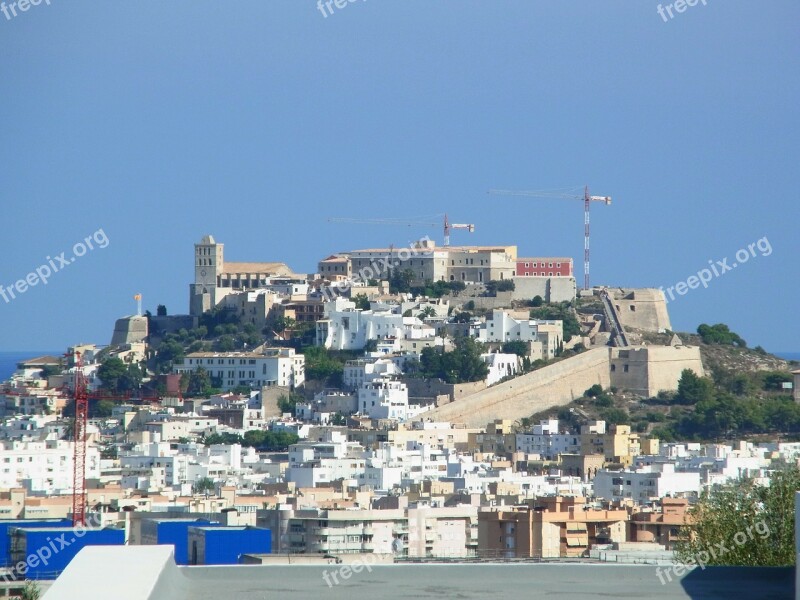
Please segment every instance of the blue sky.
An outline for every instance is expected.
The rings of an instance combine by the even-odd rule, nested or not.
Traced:
[[[228,260],[284,261],[300,273],[314,269],[317,260],[337,250],[395,243],[441,231],[328,223],[327,217],[412,217],[448,212],[453,220],[477,224],[475,234],[455,233],[458,242],[519,245],[520,255],[573,255],[579,271],[582,252],[582,205],[576,201],[487,197],[488,188],[550,189],[584,185],[615,198],[611,206],[596,205],[592,213],[592,283],[629,286],[671,286],[766,236],[773,249],[669,304],[674,328],[693,331],[700,322],[726,322],[751,344],[775,351],[800,349],[797,326],[798,186],[800,78],[800,6],[795,0],[707,0],[664,23],[651,0],[492,1],[454,0],[358,0],[324,18],[312,0],[109,2],[51,0],[8,20],[0,12],[0,165],[3,248],[0,285],[8,286],[102,227],[109,241],[6,304],[0,297],[0,350],[59,349],[80,341],[108,343],[115,318],[134,312],[133,293],[142,292],[146,309],[163,302],[172,314],[187,312],[194,243],[209,232],[225,243]]]

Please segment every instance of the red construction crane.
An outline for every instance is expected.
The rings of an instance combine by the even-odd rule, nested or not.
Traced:
[[[450,231],[457,229],[462,229],[473,233],[475,230],[475,224],[453,224],[449,222],[447,214],[442,215],[436,215],[427,220],[407,220],[390,218],[382,219],[341,218],[329,218],[328,222],[367,224],[414,226],[430,227],[431,226],[441,226],[442,223],[433,222],[433,219],[443,216],[444,246],[450,246]],[[424,217],[421,219],[428,219]]]
[[[74,449],[73,472],[73,495],[72,504],[73,526],[85,526],[85,515],[87,502],[86,479],[86,432],[88,421],[88,393],[86,381],[83,369],[83,360],[80,352],[75,352],[75,366],[73,387],[75,410],[73,429]]]
[[[536,191],[496,190],[498,189],[489,190],[488,194],[499,195],[521,196],[532,197],[543,197],[584,200],[584,290],[588,290],[590,283],[589,275],[590,271],[590,204],[594,201],[599,201],[604,202],[607,206],[611,204],[611,196],[596,196],[590,195],[588,186],[585,186],[583,195],[578,195],[571,193]]]

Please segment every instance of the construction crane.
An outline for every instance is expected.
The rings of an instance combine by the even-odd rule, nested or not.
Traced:
[[[72,504],[73,526],[85,526],[85,515],[87,502],[86,479],[86,449],[87,441],[86,432],[88,420],[88,394],[86,380],[83,370],[83,360],[80,352],[75,352],[75,360],[73,388],[75,411],[73,426],[74,452],[73,461],[73,491]]]
[[[475,224],[453,224],[449,223],[448,218],[446,213],[444,216],[444,246],[450,246],[450,231],[452,230],[461,229],[466,230],[470,233],[473,233],[475,229]]]
[[[611,204],[611,196],[602,196],[590,195],[588,186],[585,186],[583,195],[577,195],[573,193],[552,192],[544,191],[506,190],[492,189],[488,193],[494,195],[500,195],[534,197],[540,197],[557,198],[584,201],[584,284],[583,289],[588,291],[590,284],[590,208],[591,202],[603,202],[607,205]]]
[[[418,226],[423,227],[440,226],[443,224],[431,221],[435,218],[443,216],[443,220],[444,246],[450,246],[450,234],[452,230],[460,229],[469,231],[472,234],[475,230],[475,224],[457,224],[449,222],[447,214],[442,215],[436,215],[427,220],[407,220],[390,218],[382,219],[341,218],[328,218],[329,222],[345,223],[366,224],[391,225],[396,226]]]

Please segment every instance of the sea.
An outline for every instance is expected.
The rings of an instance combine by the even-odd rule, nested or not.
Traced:
[[[51,356],[59,356],[63,354],[63,351],[16,351],[0,352],[0,381],[6,381],[16,370],[19,362],[40,356],[50,355]]]
[[[800,352],[776,352],[775,355],[786,360],[791,360],[800,361]]]

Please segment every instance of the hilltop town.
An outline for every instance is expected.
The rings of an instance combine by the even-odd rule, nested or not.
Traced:
[[[287,262],[228,262],[224,245],[208,234],[194,245],[194,281],[189,283],[188,311],[171,315],[165,306],[116,321],[109,344],[77,344],[63,357],[45,356],[25,361],[0,390],[4,468],[0,474],[0,540],[16,520],[40,519],[42,527],[73,523],[77,501],[99,527],[84,543],[175,545],[177,564],[230,564],[245,555],[255,564],[291,555],[308,560],[351,560],[367,554],[382,561],[552,559],[669,562],[691,506],[702,492],[743,475],[766,482],[771,471],[800,457],[800,368],[754,348],[724,325],[702,325],[693,333],[674,333],[663,293],[658,289],[597,287],[578,289],[571,257],[520,257],[516,246],[441,246],[426,238],[408,246],[341,251],[321,258],[314,273],[295,273]],[[75,449],[76,381],[85,381],[88,404],[85,457]],[[11,548],[23,547],[32,529],[13,529]],[[85,461],[85,484],[76,481],[76,460]],[[207,552],[213,538],[228,554]],[[7,549],[3,558],[8,568],[19,558]]]

